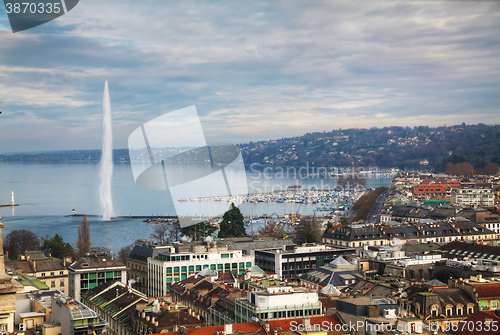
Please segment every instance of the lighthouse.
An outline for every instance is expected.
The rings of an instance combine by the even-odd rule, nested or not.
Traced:
[[[11,195],[11,205],[14,206],[15,204],[14,197],[14,193],[12,190]]]

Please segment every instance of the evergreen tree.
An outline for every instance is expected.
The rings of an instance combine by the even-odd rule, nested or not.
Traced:
[[[226,238],[232,236],[246,236],[246,230],[244,226],[244,218],[239,209],[232,203],[229,210],[224,213],[222,223],[221,221],[218,237],[221,238]]]
[[[43,238],[43,244],[41,249],[46,255],[50,255],[56,258],[63,258],[68,256],[72,256],[74,252],[73,247],[69,243],[65,243],[63,239],[60,235],[56,234],[52,239],[47,237]]]
[[[208,236],[212,236],[215,232],[217,229],[217,227],[209,223],[202,222],[198,223],[198,224],[181,228],[181,232],[183,236],[191,237],[194,240],[203,238]]]

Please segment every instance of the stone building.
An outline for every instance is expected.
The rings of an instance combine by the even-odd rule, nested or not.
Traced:
[[[23,286],[13,279],[5,273],[4,257],[3,250],[2,230],[4,226],[1,222],[1,216],[0,219],[0,332],[14,332],[15,303],[16,301],[16,292],[21,291]]]

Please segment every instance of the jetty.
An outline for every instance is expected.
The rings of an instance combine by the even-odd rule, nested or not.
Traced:
[[[11,197],[11,203],[9,204],[0,204],[0,207],[12,207],[19,206],[19,204],[16,204],[14,198],[14,193],[12,190]]]

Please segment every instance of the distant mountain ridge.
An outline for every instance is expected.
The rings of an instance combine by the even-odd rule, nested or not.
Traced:
[[[455,126],[429,127],[425,126],[415,127],[391,127],[364,129],[341,129],[324,132],[307,133],[301,136],[240,144],[245,164],[249,168],[253,163],[255,168],[269,166],[273,167],[288,166],[340,167],[347,166],[413,169],[433,169],[444,172],[447,163],[458,163],[469,162],[476,168],[482,168],[490,162],[500,164],[500,126],[483,124],[471,125],[460,124]],[[84,162],[95,163],[100,161],[101,150],[72,150],[35,153],[0,154],[0,162],[53,163],[71,163]],[[113,154],[114,163],[129,163],[128,149],[114,149]]]

